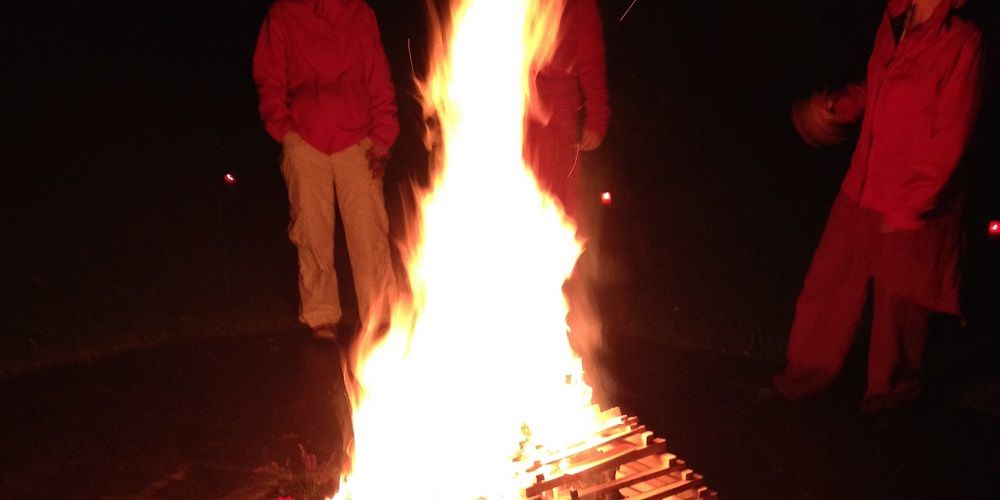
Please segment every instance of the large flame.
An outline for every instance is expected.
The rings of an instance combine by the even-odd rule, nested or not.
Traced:
[[[407,300],[395,303],[389,332],[378,339],[362,338],[352,356],[353,447],[338,500],[520,498],[533,478],[514,463],[515,458],[528,463],[589,436],[597,424],[596,410],[590,406],[590,388],[583,383],[580,359],[571,350],[566,335],[567,304],[561,289],[582,249],[574,227],[551,196],[541,191],[522,155],[525,115],[535,68],[551,53],[564,0],[455,0],[438,46],[434,48],[428,80],[422,84],[423,99],[440,124],[439,164],[430,190],[420,200],[420,235],[406,263],[411,289]]]

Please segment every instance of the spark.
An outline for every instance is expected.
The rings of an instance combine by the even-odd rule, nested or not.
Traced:
[[[567,178],[571,177],[575,171],[579,161],[580,155],[580,143],[577,143],[575,149],[575,155],[573,164],[568,174],[567,173]]]
[[[411,40],[409,37],[407,40],[407,48],[412,77],[416,80],[416,74],[413,59],[411,47]]]
[[[635,4],[636,4],[637,0],[632,0],[632,1],[629,6],[621,17],[619,21],[621,23],[631,10]]]

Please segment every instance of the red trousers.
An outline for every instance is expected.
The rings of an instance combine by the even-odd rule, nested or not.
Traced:
[[[533,120],[526,121],[525,158],[533,170],[541,187],[552,195],[562,204],[565,211],[571,218],[576,219],[581,187],[580,182],[578,143],[579,145],[579,135],[577,122],[555,116],[549,123],[544,125]]]
[[[914,397],[919,391],[919,373],[928,327],[930,307],[913,299],[921,294],[907,289],[920,284],[911,277],[924,275],[909,268],[909,254],[925,255],[929,252],[912,248],[927,235],[911,232],[882,234],[883,216],[861,207],[841,193],[835,202],[797,303],[787,355],[787,368],[774,378],[774,385],[785,397],[792,399],[822,392],[832,384],[841,370],[857,330],[869,293],[873,291],[873,317],[868,358],[868,377],[865,401],[896,402]],[[932,226],[930,230],[933,235],[951,234]]]

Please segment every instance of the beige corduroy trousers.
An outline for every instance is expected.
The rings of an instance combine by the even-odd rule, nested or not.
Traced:
[[[289,237],[298,249],[300,305],[299,319],[312,328],[335,324],[341,319],[342,312],[334,263],[335,202],[341,214],[358,301],[359,316],[363,323],[373,320],[382,321],[385,317],[373,318],[373,306],[375,315],[384,315],[386,294],[394,284],[388,239],[388,220],[385,207],[382,178],[372,178],[367,156],[372,141],[366,140],[329,155],[319,153],[282,159],[281,170],[286,182],[290,205]]]

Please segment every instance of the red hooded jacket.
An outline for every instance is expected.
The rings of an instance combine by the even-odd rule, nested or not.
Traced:
[[[912,29],[897,43],[893,24],[898,28],[913,0],[890,0],[877,33],[865,83],[850,86],[835,103],[838,120],[846,122],[853,121],[864,112],[859,140],[842,187],[843,193],[862,207],[884,214],[886,223],[895,228],[914,230],[925,226],[925,217],[938,208],[939,196],[955,170],[970,137],[980,101],[981,71],[981,34],[974,24],[954,14],[956,10],[965,4],[967,0],[942,0],[928,20]]]
[[[536,77],[537,92],[543,111],[552,114],[551,120],[557,123],[565,123],[574,132],[579,126],[579,114],[582,108],[584,112],[583,128],[605,135],[610,117],[602,23],[596,0],[568,0],[561,19],[557,45],[549,63],[540,70]]]
[[[391,147],[399,133],[394,89],[374,13],[362,0],[278,0],[271,7],[259,34],[253,62],[253,74],[260,98],[259,109],[267,131],[279,143],[287,132],[296,131],[308,144],[328,154],[339,151],[368,137],[386,148]]]

